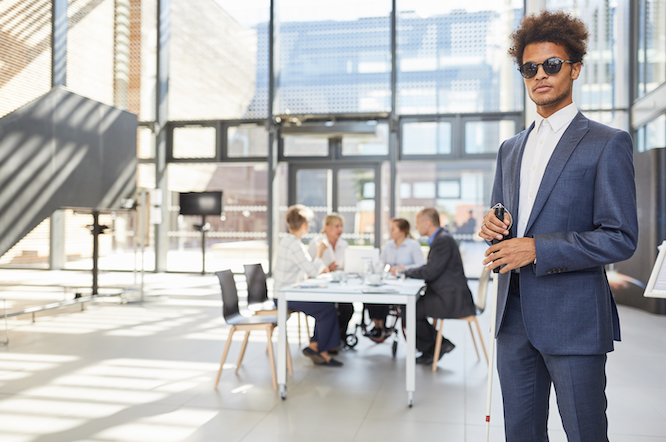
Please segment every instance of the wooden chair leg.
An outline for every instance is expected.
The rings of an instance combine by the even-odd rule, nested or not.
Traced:
[[[269,362],[271,370],[272,380],[274,390],[278,389],[277,380],[274,355],[272,341],[272,337],[273,325],[268,325],[266,328],[268,343],[269,341],[268,351],[269,349]]]
[[[287,339],[286,345],[287,357],[287,366],[288,372],[290,376],[293,376],[293,369],[292,360],[291,356],[289,343]]]
[[[476,317],[474,317],[473,322],[475,323],[477,330],[480,342],[480,343],[482,347],[487,364],[489,364],[489,360],[488,356],[484,342],[481,331],[479,323]]]
[[[221,360],[220,365],[215,382],[215,388],[217,388],[221,374],[223,370],[223,366],[227,356],[232,340],[233,333],[234,333],[236,329],[235,326],[232,326],[229,332],[229,333],[225,346]]]
[[[308,344],[310,343],[310,339],[312,335],[310,333],[308,317],[305,313],[303,313],[305,320],[306,329],[308,340]]]
[[[247,330],[241,347],[239,357],[235,371],[237,374],[241,365],[249,338],[250,332],[250,330]]]
[[[298,321],[298,335],[299,349],[301,346],[301,316],[300,312],[296,312]]]
[[[477,354],[477,359],[481,360],[480,359],[480,356],[478,351],[478,347],[474,335],[471,323],[472,322],[468,321],[468,324],[473,342],[476,354]]]
[[[434,325],[437,329],[437,323],[439,322],[439,327],[437,330],[437,333],[435,347],[433,355],[432,371],[434,372],[437,370],[437,366],[439,354],[441,349],[442,339],[443,319],[435,319]]]

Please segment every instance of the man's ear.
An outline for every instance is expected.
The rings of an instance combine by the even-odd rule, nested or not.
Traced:
[[[571,73],[571,78],[572,80],[576,80],[579,76],[582,68],[582,62],[577,62],[570,65],[572,66]]]

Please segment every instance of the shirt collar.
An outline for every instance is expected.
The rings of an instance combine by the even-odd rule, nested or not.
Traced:
[[[432,242],[433,243],[436,236],[442,228],[443,227],[438,227],[438,228],[428,239],[428,245],[431,246],[432,246]]]
[[[549,117],[548,116],[547,120],[553,131],[556,133],[566,125],[567,125],[574,119],[578,112],[577,105],[573,101],[572,103],[559,110]],[[545,118],[537,113],[535,120],[535,128],[538,132]]]

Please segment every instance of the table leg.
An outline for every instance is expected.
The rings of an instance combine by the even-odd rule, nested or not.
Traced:
[[[412,408],[413,402],[413,394],[415,390],[415,365],[416,343],[416,297],[410,296],[408,299],[406,307],[407,329],[407,343],[406,372],[406,388],[408,395],[408,406]]]
[[[286,370],[287,332],[286,328],[287,312],[287,305],[285,297],[283,294],[278,294],[278,325],[279,329],[278,344],[278,358],[277,375],[281,398],[286,399]]]

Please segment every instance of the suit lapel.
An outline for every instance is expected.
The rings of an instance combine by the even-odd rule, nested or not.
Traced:
[[[588,119],[579,112],[569,126],[558,143],[546,167],[525,231],[526,236],[548,199],[569,158],[583,137],[588,131]]]
[[[528,137],[535,125],[534,121],[531,126],[520,135],[516,140],[515,144],[518,148],[511,151],[507,160],[507,167],[503,172],[504,183],[503,184],[504,189],[508,189],[508,193],[506,199],[503,203],[515,221],[517,220],[519,199],[520,179],[520,173],[523,154]],[[515,229],[518,222],[514,222],[511,229],[514,237],[515,235]]]

